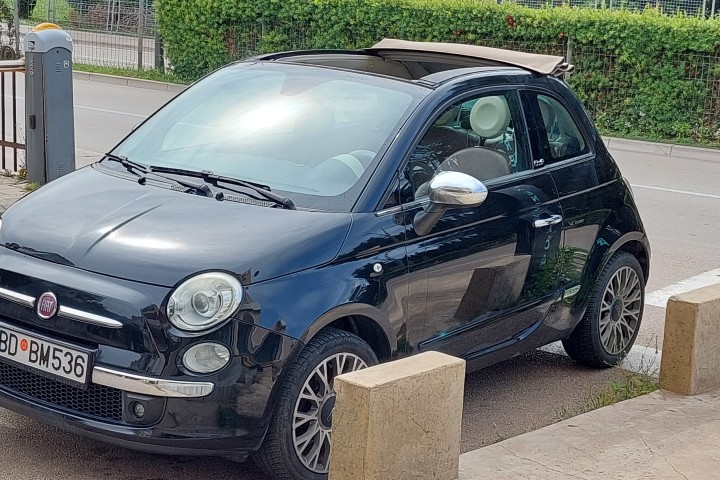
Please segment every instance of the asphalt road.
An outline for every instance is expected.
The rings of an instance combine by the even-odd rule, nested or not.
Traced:
[[[720,227],[714,220],[720,205],[720,158],[709,160],[611,149],[624,174],[634,186],[635,195],[652,243],[653,253],[648,293],[720,267],[720,251],[716,248]],[[593,370],[576,365],[565,357],[543,352],[535,352],[467,376],[463,428],[463,451],[471,450],[552,423],[563,411],[576,409],[592,394],[625,374],[619,370]],[[162,457],[132,452],[75,436],[0,409],[0,479],[67,479],[180,480],[201,478],[249,480],[263,479],[251,465],[212,459]],[[78,165],[89,164],[110,148],[146,115],[170,99],[171,93],[79,81],[75,85],[76,145],[79,151]],[[661,346],[664,308],[648,305],[638,343],[652,347]]]

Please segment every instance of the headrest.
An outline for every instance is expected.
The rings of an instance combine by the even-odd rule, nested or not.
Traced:
[[[469,119],[472,130],[481,137],[486,138],[494,138],[506,132],[511,120],[510,111],[506,100],[504,96],[490,96],[480,98],[474,105],[471,110]]]

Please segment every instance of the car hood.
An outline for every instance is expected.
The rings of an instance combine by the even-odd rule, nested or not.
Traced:
[[[250,275],[249,281],[257,282],[330,262],[337,254],[351,225],[351,214],[301,211],[250,205],[194,195],[151,185],[141,185],[123,175],[105,172],[106,167],[91,166],[77,171],[45,186],[17,202],[1,216],[0,245],[46,260],[120,278],[170,287],[189,275],[202,271],[221,270]]]

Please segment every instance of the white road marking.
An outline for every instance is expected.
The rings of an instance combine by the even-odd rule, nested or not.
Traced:
[[[645,304],[657,307],[666,308],[667,302],[671,296],[715,284],[720,282],[720,267],[680,281],[652,292],[646,295]],[[634,345],[619,366],[623,369],[630,372],[649,375],[656,378],[659,376],[662,352],[660,349],[639,345]],[[561,355],[567,355],[562,346],[561,342],[556,342],[540,348],[540,350],[550,353]]]
[[[700,288],[715,284],[720,282],[720,268],[718,268],[680,281],[673,284],[647,294],[645,300],[645,304],[663,308],[666,308],[668,300],[671,296]]]
[[[75,105],[74,108],[77,109],[81,109],[100,112],[105,113],[121,115],[134,117],[146,119],[149,115],[145,115],[119,111],[94,107]]]
[[[687,195],[708,198],[716,199],[720,199],[720,195],[706,193],[687,191],[654,186],[643,185],[635,184],[631,184],[631,188],[635,188],[653,190],[657,191]]]
[[[648,375],[658,379],[659,376],[662,351],[658,349],[639,345],[635,345],[631,349],[624,360],[620,363],[619,367],[632,373]],[[561,342],[556,342],[540,348],[540,350],[550,353],[567,356]]]

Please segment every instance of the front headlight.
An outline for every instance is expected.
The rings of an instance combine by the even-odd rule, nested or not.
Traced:
[[[198,275],[184,282],[172,293],[167,306],[167,316],[170,322],[181,330],[192,331],[199,331],[208,329],[222,322],[228,318],[237,310],[243,299],[243,289],[239,281],[233,276],[219,272],[212,272]]]

